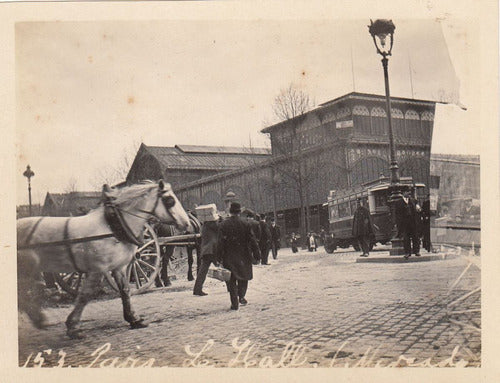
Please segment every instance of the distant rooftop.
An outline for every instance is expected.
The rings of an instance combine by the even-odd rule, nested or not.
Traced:
[[[311,112],[318,111],[324,108],[327,108],[340,102],[345,100],[352,99],[360,99],[380,101],[381,100],[385,100],[385,95],[381,95],[366,93],[352,92],[328,101],[321,104],[317,107],[301,115],[295,117],[289,120],[282,121],[267,127],[261,130],[262,133],[268,133],[275,128],[280,126],[284,126],[289,121],[298,119],[302,118]],[[397,97],[391,96],[391,102],[396,103],[408,103],[432,106],[432,105],[436,104],[436,101],[425,100],[406,98]]]
[[[475,164],[479,165],[480,163],[480,156],[478,155],[451,154],[436,153],[432,153],[431,156],[431,160],[434,161],[450,162],[467,163]]]
[[[213,146],[179,145],[172,147],[148,146],[143,144],[145,150],[158,159],[162,166],[167,169],[199,169],[228,170],[248,166],[261,161],[271,155],[270,149],[264,148],[255,148],[235,147]]]

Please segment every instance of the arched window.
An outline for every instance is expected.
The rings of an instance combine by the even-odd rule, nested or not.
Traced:
[[[385,159],[378,157],[365,157],[356,162],[351,168],[351,186],[356,186],[379,178],[381,174],[387,175],[389,171],[389,163]]]
[[[370,114],[368,108],[364,106],[360,105],[356,105],[353,109],[353,122],[354,128],[356,132],[365,135],[371,135],[371,125]]]
[[[395,137],[404,137],[405,135],[405,125],[404,116],[401,110],[396,108],[391,108],[391,112],[393,127],[393,132]]]
[[[424,111],[422,114],[421,121],[422,133],[424,138],[430,141],[432,138],[432,132],[434,117],[433,113],[428,111]]]
[[[347,117],[351,115],[351,112],[349,108],[345,107],[340,109],[339,110],[337,113],[337,120],[345,119]]]
[[[405,116],[405,129],[406,137],[414,138],[418,137],[422,137],[422,133],[420,125],[420,119],[418,113],[415,111],[410,109],[406,111]]]
[[[380,136],[387,135],[388,129],[387,115],[384,109],[380,107],[376,107],[371,109],[371,131],[372,135]]]

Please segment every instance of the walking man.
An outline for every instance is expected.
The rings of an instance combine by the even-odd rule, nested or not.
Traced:
[[[219,217],[215,212],[213,220],[206,220],[203,224],[201,230],[201,266],[197,271],[197,275],[193,291],[193,295],[203,296],[208,295],[202,289],[211,263],[217,264],[217,252],[218,230],[218,223]]]
[[[256,254],[260,257],[258,245],[253,232],[249,224],[240,218],[241,208],[240,203],[232,202],[229,210],[230,216],[220,224],[219,229],[217,247],[217,258],[222,261],[223,266],[231,272],[230,280],[226,282],[230,297],[232,310],[238,310],[239,304],[246,305],[247,301],[245,297],[248,285],[248,281],[253,278],[252,269],[252,264],[254,260],[252,254]]]
[[[277,259],[278,253],[279,248],[280,250],[280,239],[281,235],[280,228],[275,222],[274,218],[272,218],[271,221],[270,231],[271,235],[271,243],[272,253],[273,259]]]
[[[374,232],[369,210],[364,206],[364,202],[362,198],[358,198],[357,202],[358,206],[354,214],[353,220],[352,235],[359,244],[362,250],[362,257],[367,257],[369,256],[371,237],[373,236]]]
[[[404,191],[402,200],[398,203],[397,213],[401,226],[401,230],[405,252],[404,258],[407,259],[411,256],[412,252],[417,256],[420,256],[420,239],[418,234],[419,228],[420,208],[416,200],[412,199],[410,191]]]
[[[430,195],[427,195],[427,199],[423,202],[422,207],[421,217],[422,231],[422,246],[429,252],[431,252],[432,246],[431,247],[430,224],[431,217],[430,202],[430,198],[429,200]]]
[[[267,224],[265,220],[265,215],[261,213],[259,222],[261,235],[259,245],[261,256],[261,265],[269,265],[268,261],[268,257],[270,248],[271,238],[271,233]]]

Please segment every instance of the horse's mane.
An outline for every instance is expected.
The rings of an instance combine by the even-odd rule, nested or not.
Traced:
[[[111,189],[111,191],[107,192],[107,195],[113,199],[114,204],[118,205],[127,204],[128,206],[132,206],[136,204],[141,198],[149,194],[151,190],[158,187],[158,184],[149,180],[147,180],[140,183],[125,187],[121,188]]]

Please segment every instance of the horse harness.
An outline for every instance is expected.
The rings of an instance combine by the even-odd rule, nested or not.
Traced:
[[[42,217],[34,224],[27,237],[24,245],[17,245],[17,251],[22,250],[58,246],[65,246],[68,252],[72,264],[76,271],[81,272],[76,263],[75,256],[70,245],[75,244],[89,242],[115,237],[119,241],[132,243],[138,246],[143,244],[140,237],[135,236],[123,216],[123,212],[135,216],[137,215],[121,209],[113,202],[113,198],[106,196],[104,198],[104,214],[106,221],[112,232],[110,233],[80,238],[69,238],[69,224],[70,218],[67,219],[64,226],[64,235],[63,240],[31,244],[29,243],[40,223],[46,217]],[[160,199],[161,199],[166,210],[169,211],[175,204],[175,199],[171,196],[167,196],[164,201],[162,197],[165,191],[159,190],[155,204],[151,211],[138,210],[153,216]]]

